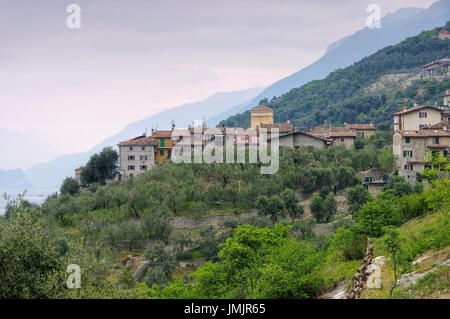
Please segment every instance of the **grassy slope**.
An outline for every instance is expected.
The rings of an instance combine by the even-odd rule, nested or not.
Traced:
[[[421,273],[433,268],[438,264],[450,258],[450,216],[441,212],[437,212],[412,220],[399,228],[400,236],[404,241],[402,246],[406,251],[410,260],[414,260],[418,257],[427,254],[431,256],[414,267],[411,263],[411,268],[408,272],[417,271]],[[450,298],[450,267],[443,267],[438,271],[426,276],[415,285],[408,288],[399,287],[394,290],[393,298]],[[373,290],[365,289],[361,298],[389,298],[389,290],[393,282],[394,275],[391,263],[388,261],[386,266],[382,270],[382,289],[378,290]],[[391,255],[384,249],[383,244],[384,237],[374,239],[374,256],[386,256],[388,259]]]

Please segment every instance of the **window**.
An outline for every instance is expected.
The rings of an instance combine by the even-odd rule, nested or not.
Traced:
[[[141,165],[140,168],[140,170],[147,170],[147,165]]]
[[[142,146],[141,150],[142,148],[142,151],[145,151],[145,146]]]
[[[439,137],[435,137],[435,144],[439,144]]]
[[[168,150],[168,158],[171,159],[171,150]]]
[[[431,169],[431,165],[429,164],[425,164],[424,166],[424,170],[427,169]]]
[[[295,149],[298,150],[300,149],[300,146],[295,146]]]
[[[342,136],[340,139],[341,142],[344,142],[344,138]]]
[[[135,170],[135,166],[133,165],[129,165],[128,168],[128,170]]]
[[[403,157],[413,157],[413,151],[405,150],[403,152]]]
[[[448,157],[448,151],[446,150],[443,151],[443,156],[446,157]]]
[[[373,178],[371,177],[365,177],[365,182],[367,183],[371,183]]]
[[[147,155],[141,155],[140,158],[141,161],[147,161]]]
[[[410,137],[406,137],[405,139],[405,143],[408,144],[410,143]]]
[[[165,146],[165,141],[166,140],[162,139],[160,141],[160,146],[163,147]]]
[[[132,151],[133,149],[132,145],[131,147],[130,145],[129,150]]]
[[[427,118],[427,112],[419,112],[419,118]]]
[[[134,161],[135,160],[135,156],[131,155],[129,155],[128,158],[129,161]]]
[[[164,156],[164,150],[160,150],[160,156]]]

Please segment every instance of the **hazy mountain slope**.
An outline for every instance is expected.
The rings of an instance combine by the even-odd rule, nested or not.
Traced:
[[[312,80],[321,79],[325,77],[331,72],[336,69],[345,67],[371,54],[384,47],[397,43],[410,36],[417,34],[423,30],[430,29],[444,24],[450,16],[450,0],[441,0],[431,5],[428,9],[414,8],[404,8],[385,16],[382,20],[380,29],[373,29],[365,28],[330,45],[325,55],[314,63],[291,75],[273,84],[252,100],[243,111],[244,111],[256,105],[263,99],[281,95]]]
[[[200,102],[191,103],[160,112],[150,117],[128,125],[122,131],[100,143],[87,152],[74,154],[63,155],[47,163],[38,164],[25,172],[27,180],[36,187],[57,187],[65,177],[74,175],[74,169],[85,164],[93,153],[100,151],[104,146],[115,146],[119,142],[136,136],[143,133],[146,129],[150,132],[152,127],[160,129],[168,129],[171,125],[171,121],[174,120],[177,127],[187,127],[192,121],[212,118],[226,110],[251,99],[262,91],[264,87],[258,87],[242,91],[218,93]]]
[[[372,121],[377,125],[381,124],[385,127],[392,125],[392,114],[405,104],[405,96],[421,103],[442,103],[442,94],[450,85],[448,79],[443,78],[442,81],[421,79],[420,76],[410,85],[412,90],[399,95],[389,90],[378,92],[367,89],[384,76],[391,75],[395,78],[400,71],[402,75],[413,74],[420,74],[421,66],[431,61],[450,57],[450,40],[440,40],[438,36],[439,30],[443,28],[450,30],[450,22],[445,26],[422,32],[416,36],[408,38],[396,45],[386,47],[346,68],[334,71],[324,79],[312,81],[298,88],[293,89],[278,98],[264,104],[275,110],[275,121],[280,122],[289,120],[298,128],[305,129],[310,126],[322,124],[327,121],[336,125],[346,122],[367,122]],[[250,116],[248,110],[244,113],[236,115],[220,123],[227,126],[248,126]],[[421,95],[416,94],[420,89]],[[409,100],[411,106],[413,101]]]
[[[17,170],[0,170],[0,188],[27,188],[31,187],[30,183],[26,180],[26,177],[23,171],[19,169],[15,169]]]

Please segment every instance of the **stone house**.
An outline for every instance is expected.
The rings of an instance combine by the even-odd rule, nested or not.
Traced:
[[[406,105],[402,111],[394,113],[394,131],[400,131],[421,130],[425,126],[435,124],[441,122],[443,118],[443,110],[438,108],[426,105],[421,106],[416,106],[409,109]]]
[[[283,134],[280,134],[279,139],[279,143],[280,147],[283,146],[298,149],[302,146],[313,147],[321,149],[327,146],[328,140],[302,131],[295,131]]]
[[[430,165],[424,156],[425,152],[429,151],[435,154],[440,153],[441,155],[448,156],[450,144],[450,132],[446,126],[445,129],[429,129],[413,131],[396,131],[393,135],[393,153],[396,158],[396,165],[399,175],[404,177],[408,182],[413,183],[417,180],[418,174],[424,171],[424,169]]]
[[[125,178],[133,177],[146,171],[154,167],[155,165],[155,153],[156,141],[151,137],[147,137],[144,133],[144,135],[122,142],[118,144],[119,150],[119,163],[120,161],[119,173],[116,179],[120,181]]]
[[[346,124],[346,126],[345,127],[352,131],[355,131],[357,136],[359,136],[367,138],[374,134],[375,134],[376,130],[372,122],[367,124]]]

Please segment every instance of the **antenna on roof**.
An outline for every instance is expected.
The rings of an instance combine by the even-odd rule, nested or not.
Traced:
[[[171,124],[172,130],[172,132],[175,128],[175,122],[176,121],[172,120],[172,126]]]

